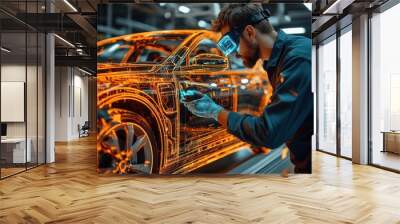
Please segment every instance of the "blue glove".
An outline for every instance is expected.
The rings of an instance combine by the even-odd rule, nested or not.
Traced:
[[[202,94],[201,92],[194,90],[188,90],[186,91],[182,91],[181,93],[181,97],[182,95],[181,101],[188,110],[195,115],[201,117],[208,118],[212,118],[217,121],[218,121],[218,116],[219,112],[224,108],[215,103],[207,94]],[[184,101],[185,98],[189,98],[192,96],[196,96],[199,98],[191,101]]]

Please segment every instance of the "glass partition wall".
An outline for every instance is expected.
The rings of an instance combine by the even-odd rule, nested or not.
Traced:
[[[351,24],[328,38],[320,42],[317,46],[316,54],[317,88],[317,123],[317,150],[349,159],[352,157],[352,65],[352,33]]]
[[[0,69],[1,94],[0,101],[1,140],[0,149],[0,178],[2,179],[15,174],[45,163],[45,66],[45,35],[34,28],[23,22],[25,13],[9,14],[1,8],[0,13]],[[15,1],[6,6],[14,7],[22,12],[35,13],[39,12],[41,5],[41,1]]]
[[[368,164],[400,173],[400,99],[400,64],[398,60],[398,53],[400,49],[398,32],[394,28],[400,20],[400,4],[393,1],[389,1],[373,11],[369,21],[369,82],[369,112],[369,140],[369,159]],[[350,25],[336,32],[336,38],[331,37],[317,45],[317,125],[317,149],[349,159],[352,157],[352,57],[352,27]]]
[[[336,103],[337,99],[336,97],[337,93],[336,80],[337,76],[336,71],[336,34],[319,44],[317,51],[318,75],[318,101],[317,105],[318,115],[318,134],[317,132],[318,149],[329,153],[336,154],[337,145],[337,140],[336,135],[337,131],[336,118]]]
[[[377,166],[400,172],[400,72],[400,64],[398,59],[398,55],[400,51],[399,38],[399,32],[394,28],[400,20],[400,4],[398,4],[382,12],[374,14],[371,19],[371,49],[370,53],[371,57],[371,69],[370,86],[371,90],[370,99],[370,138],[371,142],[370,157],[370,163]]]
[[[340,80],[339,97],[340,105],[339,109],[340,113],[340,155],[348,158],[352,158],[352,32],[351,25],[342,30],[339,40],[340,40],[339,58],[340,70]]]

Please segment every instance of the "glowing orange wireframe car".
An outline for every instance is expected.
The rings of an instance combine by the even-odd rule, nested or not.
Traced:
[[[97,138],[98,168],[99,172],[129,173],[133,172],[166,174],[187,173],[229,154],[240,148],[244,143],[229,134],[213,120],[194,116],[179,102],[179,89],[196,89],[208,94],[219,104],[230,110],[256,114],[262,111],[268,98],[268,86],[267,75],[259,64],[251,69],[244,69],[237,59],[224,57],[215,45],[219,37],[215,32],[203,30],[174,30],[140,33],[102,40],[98,42],[98,73],[97,77],[98,93],[98,134]]]

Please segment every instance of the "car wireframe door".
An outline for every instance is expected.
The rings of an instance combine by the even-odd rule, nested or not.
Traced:
[[[234,100],[233,102],[234,90],[229,72],[224,74],[222,71],[227,69],[227,58],[222,56],[216,48],[215,42],[206,39],[200,41],[196,47],[192,47],[186,61],[185,65],[180,68],[180,71],[176,72],[176,76],[179,86],[180,91],[192,89],[207,94],[218,104],[229,110],[233,110]],[[180,105],[180,157],[196,152],[200,153],[213,147],[212,140],[225,131],[213,118],[204,118],[196,116],[186,109],[182,103]]]
[[[176,87],[172,70],[175,67],[166,60],[172,54],[174,47],[167,47],[159,41],[155,44],[154,39],[148,39],[153,44],[147,44],[142,38],[140,44],[134,44],[128,37],[103,46],[99,47],[98,59],[101,64],[98,66],[100,73],[98,77],[98,97],[99,121],[98,148],[98,165],[101,170],[122,173],[136,172],[143,173],[158,173],[165,162],[164,158],[173,158],[177,153],[177,141],[173,140],[177,138],[177,106]],[[170,137],[165,141],[159,137],[159,132],[163,126],[169,131]],[[175,43],[179,45],[181,38],[169,39],[167,43]],[[168,144],[168,150],[161,152],[162,144]],[[166,49],[170,49],[169,53]]]

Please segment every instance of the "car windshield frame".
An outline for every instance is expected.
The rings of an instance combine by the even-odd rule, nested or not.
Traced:
[[[142,35],[123,36],[117,39],[113,38],[109,41],[102,44],[98,46],[97,53],[97,59],[98,63],[113,64],[122,64],[126,63],[135,64],[159,64],[163,63],[166,59],[170,57],[173,52],[182,44],[189,35],[185,34],[154,34],[156,35],[140,36]],[[159,52],[161,60],[155,61],[142,61],[144,56],[148,59],[149,51],[155,52]],[[122,50],[123,52],[117,55],[116,52]],[[170,45],[163,43],[160,42],[170,42]],[[146,55],[142,54],[146,51]]]

